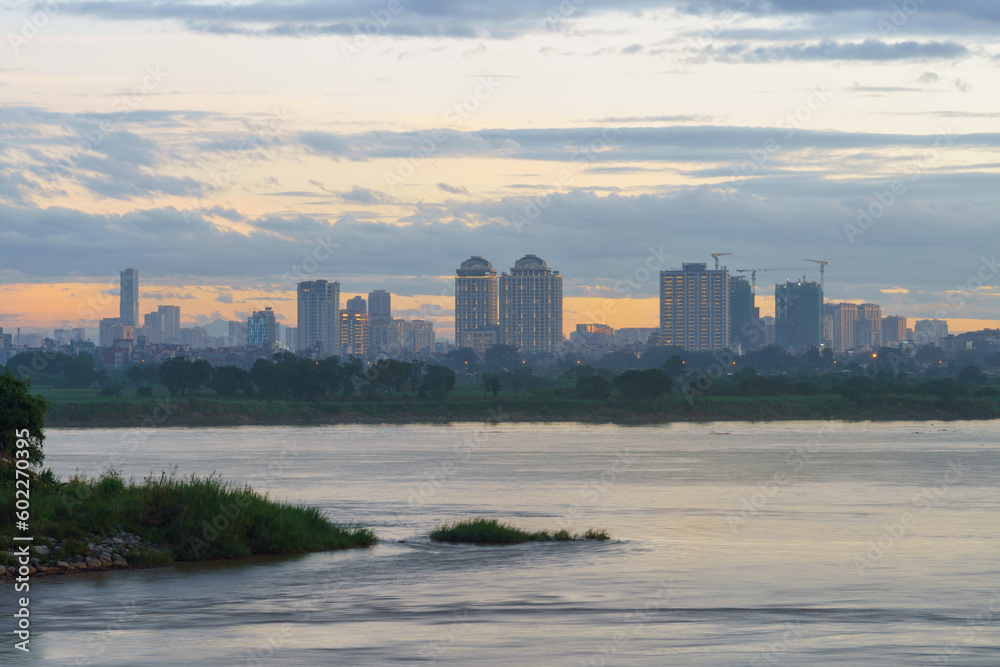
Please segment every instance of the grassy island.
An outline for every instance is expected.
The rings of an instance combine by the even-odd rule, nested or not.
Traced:
[[[125,480],[113,467],[98,478],[74,477],[63,483],[49,470],[42,470],[44,433],[42,421],[49,401],[30,394],[28,383],[0,374],[0,573],[9,577],[15,564],[8,550],[15,546],[14,537],[31,535],[32,570],[45,574],[82,570],[161,565],[173,562],[239,558],[267,554],[289,554],[366,547],[378,542],[372,531],[359,525],[339,525],[331,522],[315,507],[277,502],[249,487],[228,483],[216,475],[181,477],[165,473],[139,481]]]
[[[545,531],[530,532],[519,529],[508,523],[501,523],[497,519],[473,518],[439,526],[429,534],[430,539],[437,541],[486,545],[519,544],[532,541],[606,540],[610,538],[608,531],[591,529],[582,534],[572,534],[565,530],[552,533]]]

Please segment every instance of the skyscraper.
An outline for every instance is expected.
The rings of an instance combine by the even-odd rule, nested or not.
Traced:
[[[273,350],[277,341],[277,325],[274,313],[272,307],[267,307],[262,311],[254,311],[247,320],[248,338],[248,346],[269,350]]]
[[[352,313],[367,313],[367,303],[364,297],[358,296],[350,299],[346,302],[345,310]]]
[[[391,317],[391,294],[383,290],[376,290],[368,294],[368,308],[370,317],[374,320],[376,318],[387,318]]]
[[[858,304],[858,316],[855,325],[855,349],[862,350],[877,350],[882,344],[882,333],[881,329],[882,319],[880,305],[872,303]]]
[[[299,282],[297,289],[297,319],[296,350],[315,350],[322,359],[340,352],[340,286],[338,282],[329,282],[325,280]]]
[[[342,354],[362,357],[369,352],[371,338],[370,325],[368,314],[363,311],[345,309],[340,312],[340,331],[341,335],[340,348]]]
[[[706,263],[683,263],[681,270],[660,271],[660,345],[678,345],[686,350],[703,351],[724,349],[729,346],[730,326],[730,296],[729,275],[727,269],[709,270]]]
[[[915,321],[914,332],[915,343],[919,346],[924,346],[929,345],[938,346],[940,339],[948,337],[948,324],[947,320],[935,319],[927,319]]]
[[[853,303],[826,303],[823,312],[831,316],[832,324],[831,340],[834,351],[838,354],[842,354],[854,348],[854,339],[855,325],[858,315],[858,305]]]
[[[559,273],[548,268],[546,262],[530,253],[517,261],[508,274],[502,274],[498,280],[500,343],[517,347],[523,351],[548,352],[556,350],[562,343],[563,302],[562,277]]]
[[[156,344],[163,342],[163,329],[164,319],[162,313],[158,312],[152,312],[144,315],[143,320],[143,332],[147,339],[147,343]]]
[[[795,282],[789,281],[782,285],[778,283],[775,287],[775,334],[776,344],[790,351],[803,351],[813,346],[819,346],[822,342],[822,288],[818,283],[801,281]]]
[[[122,325],[136,327],[139,323],[139,281],[137,268],[126,268],[120,272],[120,312],[119,319]]]
[[[162,315],[163,337],[163,342],[168,343],[173,343],[178,341],[180,336],[180,325],[179,321],[180,315],[180,308],[177,306],[159,306],[157,312]]]
[[[759,316],[759,311],[755,306],[755,300],[750,283],[744,278],[732,275],[729,279],[730,318],[730,336],[729,345],[735,348],[738,344],[744,353],[751,350],[760,337],[756,332],[757,320]]]
[[[499,314],[498,297],[498,277],[490,262],[479,256],[474,256],[464,262],[456,272],[455,285],[455,338],[457,347],[473,347],[472,336],[475,332],[487,348],[498,341]]]
[[[894,345],[907,341],[907,318],[900,316],[886,316],[882,318],[882,345]]]

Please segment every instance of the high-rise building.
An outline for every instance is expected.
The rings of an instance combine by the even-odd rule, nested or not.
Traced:
[[[886,316],[882,318],[882,344],[887,346],[892,345],[896,345],[907,341],[907,318],[900,316]]]
[[[180,335],[180,310],[179,306],[159,306],[156,311],[162,316],[163,332],[163,342],[168,343],[173,343],[178,342]]]
[[[680,270],[660,271],[660,329],[659,344],[668,346],[675,345],[691,351],[721,350],[729,347],[730,325],[730,304],[729,275],[727,269],[709,270],[706,263],[684,263]]]
[[[364,297],[359,296],[349,299],[346,303],[345,308],[348,312],[357,313],[367,313],[367,303]]]
[[[930,345],[939,346],[939,340],[948,336],[948,324],[946,320],[937,319],[917,320],[914,326],[914,333],[915,343],[919,346],[923,346]]]
[[[838,354],[842,354],[854,348],[855,339],[854,335],[858,312],[858,304],[850,303],[825,303],[823,312],[831,317],[831,327],[830,338],[833,350]]]
[[[499,310],[499,343],[514,346],[526,352],[548,352],[556,350],[562,345],[563,301],[562,275],[548,268],[545,261],[532,254],[528,254],[516,262],[509,275],[505,273],[500,276],[498,282]]]
[[[368,298],[368,310],[370,317],[373,321],[377,318],[387,318],[391,317],[391,293],[381,290],[376,290],[369,293]]]
[[[162,313],[158,312],[151,312],[143,315],[143,332],[149,344],[156,344],[164,342],[164,318]]]
[[[120,272],[120,313],[119,318],[122,324],[134,327],[138,326],[139,314],[139,281],[137,269],[131,268],[126,268]]]
[[[361,357],[366,355],[369,351],[371,338],[369,318],[367,313],[363,311],[354,311],[344,308],[340,314],[340,349],[342,354]]]
[[[340,283],[322,280],[300,282],[297,289],[298,319],[296,339],[296,350],[314,350],[322,358],[338,354],[341,348],[340,333]]]
[[[262,311],[254,311],[248,319],[247,324],[248,337],[247,344],[252,347],[269,350],[274,350],[277,340],[277,324],[272,307],[267,307]]]
[[[376,355],[383,354],[397,354],[403,351],[403,333],[404,321],[400,319],[381,316],[369,316],[370,328],[371,352]]]
[[[248,340],[248,327],[246,322],[238,321],[228,321],[228,334],[226,340],[226,347],[238,347],[246,345]]]
[[[498,342],[499,328],[498,282],[497,273],[489,262],[480,256],[474,256],[464,262],[456,272],[455,285],[455,338],[457,347],[474,347],[471,340],[474,332],[478,346],[491,347]]]
[[[813,346],[819,346],[822,342],[822,310],[823,298],[821,286],[817,282],[796,281],[788,281],[783,285],[779,284],[775,285],[775,334],[776,344],[790,351],[803,351]]]
[[[758,343],[759,336],[756,332],[756,323],[759,316],[759,310],[755,306],[755,299],[750,283],[744,278],[737,276],[729,276],[730,328],[729,346],[734,348],[738,345],[744,353],[749,351]]]
[[[100,320],[99,325],[99,345],[103,348],[109,348],[114,347],[116,341],[123,340],[134,340],[134,335],[135,327],[128,325],[122,323],[119,318],[105,318]]]
[[[435,340],[433,323],[426,320],[413,320],[411,321],[405,321],[403,325],[403,348],[406,353],[430,353],[434,352]]]
[[[877,350],[882,344],[882,334],[881,327],[882,321],[881,306],[873,303],[858,304],[858,317],[855,326],[854,344],[856,350]]]

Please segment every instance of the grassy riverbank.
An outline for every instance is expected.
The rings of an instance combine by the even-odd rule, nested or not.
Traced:
[[[366,547],[378,542],[373,532],[360,526],[332,524],[317,508],[275,502],[246,486],[231,485],[214,476],[178,478],[166,474],[137,482],[124,480],[113,470],[96,479],[73,478],[64,484],[36,479],[31,484],[31,525],[35,544],[58,544],[52,557],[67,560],[77,555],[88,556],[87,543],[125,531],[138,536],[151,548],[129,559],[129,565],[165,564],[170,562],[237,558],[259,554],[284,554]],[[14,535],[14,486],[5,484],[0,489],[0,535]]]
[[[80,427],[203,426],[357,423],[420,423],[504,421],[517,422],[564,421],[634,424],[692,421],[847,420],[939,420],[1000,418],[1000,398],[988,396],[943,400],[930,396],[871,395],[857,401],[835,394],[745,397],[727,396],[702,396],[689,401],[678,393],[644,401],[630,401],[620,398],[595,400],[541,393],[485,399],[480,392],[455,392],[445,400],[394,397],[373,401],[358,400],[286,401],[247,398],[224,398],[209,394],[175,399],[161,391],[149,398],[131,395],[101,396],[94,390],[44,390],[40,391],[53,403],[46,414],[47,426]]]
[[[430,539],[437,541],[486,545],[520,544],[531,541],[565,541],[585,539],[603,541],[611,538],[606,531],[591,529],[582,534],[572,534],[565,530],[555,532],[541,531],[529,532],[515,527],[509,523],[501,523],[497,519],[473,518],[439,526],[429,534]]]

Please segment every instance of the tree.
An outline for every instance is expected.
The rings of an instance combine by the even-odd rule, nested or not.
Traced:
[[[583,398],[601,400],[608,398],[612,391],[612,383],[607,379],[597,375],[592,375],[578,378],[576,385],[576,393]]]
[[[957,379],[959,383],[977,385],[982,383],[985,381],[986,377],[978,366],[970,365],[963,368],[959,373]]]
[[[428,365],[424,367],[424,376],[421,385],[421,393],[425,393],[428,391],[445,396],[455,387],[456,377],[454,371],[444,366],[438,365]],[[438,393],[438,389],[443,390]]]
[[[486,367],[492,370],[512,370],[520,365],[521,360],[519,348],[515,346],[502,344],[498,344],[493,346],[486,351],[484,360]]]
[[[210,389],[221,396],[232,397],[242,394],[248,395],[253,393],[253,384],[249,372],[234,366],[215,367],[207,384]]]
[[[13,467],[16,459],[26,459],[29,464],[38,465],[44,460],[43,446],[44,438],[43,425],[44,415],[50,403],[40,396],[35,396],[30,393],[30,380],[18,380],[6,371],[0,377],[0,467],[6,468]],[[26,451],[28,455],[18,455],[18,451]],[[20,447],[18,442],[27,444]]]
[[[496,398],[500,388],[500,378],[498,373],[484,373],[483,376],[484,394],[484,398],[487,398],[488,392],[492,392],[494,398]]]
[[[631,400],[637,400],[643,398],[653,398],[669,392],[672,388],[673,381],[657,369],[641,370],[634,370],[625,371],[614,379],[614,385],[625,397]]]

